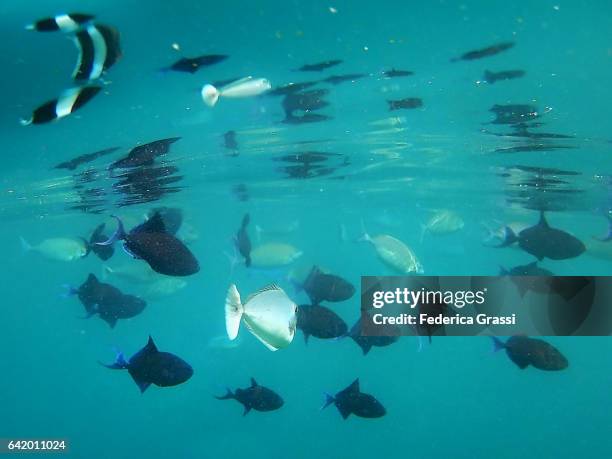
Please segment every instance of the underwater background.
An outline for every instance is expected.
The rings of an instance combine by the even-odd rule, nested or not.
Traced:
[[[351,281],[358,288],[361,275],[394,275],[359,238],[365,227],[370,234],[390,234],[404,241],[415,253],[427,275],[492,275],[534,259],[517,248],[496,249],[482,244],[488,230],[507,223],[536,224],[539,210],[546,210],[548,221],[585,241],[587,252],[571,260],[545,260],[539,265],[558,275],[610,275],[612,246],[588,241],[607,232],[606,215],[612,210],[610,108],[612,97],[612,3],[605,1],[322,1],[3,1],[0,6],[2,71],[0,206],[2,253],[0,325],[0,438],[66,438],[70,456],[79,458],[178,457],[324,458],[407,457],[603,457],[612,451],[612,341],[607,337],[547,337],[571,362],[562,373],[518,369],[505,355],[493,354],[487,337],[437,337],[420,347],[417,337],[404,337],[390,347],[374,348],[366,356],[351,339],[303,341],[300,330],[288,348],[272,353],[243,329],[237,343],[226,341],[223,304],[229,283],[236,283],[244,296],[274,281],[299,305],[309,300],[291,284],[294,274],[316,264]],[[144,285],[108,276],[124,292],[148,297],[145,312],[112,328],[98,318],[83,319],[84,310],[75,297],[64,298],[64,285],[81,285],[90,272],[104,279],[110,267],[136,263],[119,248],[107,263],[91,255],[72,262],[51,261],[22,247],[20,237],[33,244],[52,237],[86,237],[102,222],[114,230],[113,213],[135,227],[153,207],[180,207],[189,228],[188,246],[200,262],[200,271],[172,291],[149,292]],[[64,34],[26,31],[24,26],[38,19],[72,11],[92,14],[121,31],[122,59],[105,74],[102,93],[73,115],[50,123],[21,127],[18,120],[68,86],[77,51]],[[305,124],[287,124],[280,97],[266,96],[221,101],[213,108],[204,105],[199,92],[204,83],[250,75],[269,79],[273,87],[345,74],[366,75],[339,84],[319,83],[328,105],[315,111],[330,118]],[[174,388],[151,387],[142,395],[126,372],[110,371],[99,364],[113,362],[117,348],[129,357],[144,346],[150,334],[160,349],[177,354],[195,369],[192,379]],[[137,145],[169,137],[180,137],[163,160],[177,181],[145,185],[136,197],[119,189],[106,167]],[[250,213],[252,243],[285,242],[304,253],[294,264],[269,271],[232,264],[233,238],[245,213]],[[533,130],[569,136],[543,141],[493,135],[512,131],[493,123],[492,105],[525,104],[536,106],[544,125]],[[375,395],[388,411],[381,419],[342,418],[334,407],[320,412],[324,392],[336,393],[359,377],[362,391]],[[215,400],[226,388],[247,387],[251,377],[282,395],[285,404],[279,411],[243,414],[239,403]],[[159,72],[181,57],[224,53],[228,59],[193,73]],[[461,229],[440,236],[422,229],[434,211],[450,209],[466,223]],[[320,167],[295,169],[281,157],[307,151],[334,153]],[[74,171],[54,168],[59,162],[114,146],[120,150]],[[513,48],[483,59],[450,62],[465,52],[510,40]],[[351,326],[359,317],[359,295],[344,302],[327,304]],[[525,70],[524,77],[489,84],[482,81],[484,71]],[[422,107],[390,111],[388,99],[422,98]],[[296,72],[303,64],[342,59],[339,65],[316,73]],[[381,72],[394,68],[415,72],[403,78],[385,78]],[[223,138],[234,130],[238,149],[229,152]]]

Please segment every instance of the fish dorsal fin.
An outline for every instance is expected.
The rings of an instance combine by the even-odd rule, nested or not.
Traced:
[[[149,336],[149,338],[148,342],[146,346],[146,349],[148,353],[157,353],[158,351],[158,350],[151,336]]]
[[[243,84],[251,80],[252,80],[252,76],[247,76],[234,81],[218,89],[223,90],[227,90]]]
[[[105,223],[100,223],[102,224],[98,225],[92,234],[90,238],[90,242],[97,242],[100,238],[101,235],[105,228]]]
[[[263,293],[267,291],[283,291],[279,286],[273,283],[268,285],[249,295],[244,303],[245,304],[246,304],[258,295]]]
[[[347,387],[346,391],[349,393],[358,393],[360,392],[360,388],[359,379],[358,377],[351,385]]]
[[[99,284],[99,281],[96,276],[92,273],[90,273],[87,279],[87,282],[91,282],[95,284]]]
[[[140,225],[135,228],[130,232],[134,233],[165,233],[166,231],[165,225],[161,216],[160,212],[155,212],[152,217]]]
[[[538,224],[538,226],[542,226],[548,228],[549,226],[549,225],[545,217],[544,211],[540,211],[540,218]]]
[[[255,379],[251,377],[251,387],[257,387],[258,385]]]

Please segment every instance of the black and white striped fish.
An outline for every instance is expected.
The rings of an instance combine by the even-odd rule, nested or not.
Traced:
[[[86,86],[74,87],[67,90],[59,97],[46,103],[35,109],[30,119],[21,119],[21,125],[40,124],[49,122],[69,115],[81,107],[94,97],[101,89],[101,86],[91,85]]]
[[[75,32],[81,28],[85,24],[93,20],[95,16],[81,13],[72,13],[68,14],[60,14],[53,17],[41,19],[32,24],[26,26],[26,30],[33,30],[43,32],[47,32],[60,31],[68,33]]]
[[[122,56],[120,45],[120,35],[117,29],[105,25],[92,23],[75,33],[74,40],[79,52],[77,63],[71,78],[77,81],[83,81],[94,80],[100,78],[103,72],[109,69]]]

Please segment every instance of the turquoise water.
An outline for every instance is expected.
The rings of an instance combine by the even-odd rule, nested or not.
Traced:
[[[1,4],[2,70],[0,207],[3,260],[1,323],[0,438],[67,438],[72,458],[172,457],[333,458],[388,457],[602,457],[610,454],[612,344],[608,338],[549,338],[567,357],[571,366],[561,373],[518,369],[503,355],[492,355],[486,337],[436,338],[419,352],[417,338],[405,337],[393,346],[373,349],[366,357],[351,340],[303,342],[300,331],[290,347],[272,354],[244,329],[236,347],[225,346],[223,307],[227,287],[233,281],[245,295],[275,280],[301,305],[309,301],[303,293],[295,293],[287,275],[315,263],[359,285],[359,275],[393,275],[369,245],[355,242],[365,226],[370,234],[391,234],[410,246],[429,275],[494,275],[504,268],[532,262],[533,258],[517,248],[495,249],[482,245],[487,230],[508,223],[534,224],[544,201],[550,223],[584,239],[588,250],[578,258],[539,264],[557,274],[610,275],[611,246],[593,243],[591,236],[608,230],[602,211],[610,211],[610,111],[612,71],[612,5],[605,1],[466,2],[259,1],[255,2],[9,1]],[[189,244],[202,269],[175,292],[150,299],[144,313],[113,328],[97,318],[83,320],[84,311],[76,298],[62,298],[63,284],[80,285],[89,274],[136,263],[119,249],[106,264],[92,255],[73,262],[54,262],[21,248],[19,236],[34,244],[47,238],[87,236],[102,221],[114,229],[110,214],[120,215],[132,228],[153,206],[181,207],[189,233]],[[77,51],[63,34],[23,31],[24,24],[68,10],[89,13],[120,30],[124,57],[108,71],[102,93],[69,117],[48,124],[22,127],[17,121],[68,86]],[[203,105],[199,92],[204,83],[250,75],[269,79],[273,86],[361,72],[368,76],[336,85],[321,83],[328,106],[316,111],[333,119],[301,125],[285,124],[281,98],[267,96],[221,101],[212,109]],[[179,171],[178,189],[154,202],[124,206],[105,168],[137,145],[168,137],[181,137],[162,160]],[[194,367],[194,378],[175,388],[150,387],[142,396],[126,372],[111,372],[97,362],[112,362],[116,348],[130,356],[144,346],[150,333],[160,349],[178,354]],[[489,133],[511,133],[509,126],[491,124],[494,104],[530,104],[536,106],[545,125],[532,130],[573,136],[545,142],[571,147],[513,153],[494,151],[527,143]],[[233,254],[232,238],[246,212],[251,213],[250,235],[254,245],[264,242],[289,242],[304,254],[289,268],[264,271],[231,266],[225,253]],[[336,393],[356,379],[388,409],[383,419],[342,418],[334,407],[319,412],[324,392]],[[227,387],[248,387],[250,377],[280,393],[286,403],[279,412],[243,414],[239,403],[215,400]],[[303,151],[338,153],[325,164],[330,174],[306,178],[288,178],[279,157]],[[228,60],[193,73],[158,72],[183,55],[228,54]],[[463,229],[441,236],[420,230],[434,210],[451,209],[466,223]],[[75,185],[90,166],[95,180],[83,186],[102,195],[99,214],[73,209],[83,201]],[[82,154],[117,146],[120,150],[72,172],[52,167]],[[449,62],[465,52],[505,41],[515,41],[513,49],[480,60]],[[359,317],[358,295],[350,301],[328,305],[350,325]],[[525,77],[489,84],[480,82],[485,70],[498,71],[524,69]],[[421,108],[389,112],[386,99],[422,98]],[[109,276],[109,281],[127,293],[146,295],[148,286]],[[339,58],[343,63],[319,73],[295,72],[296,67]],[[228,156],[223,134],[235,130],[240,155]],[[393,68],[414,71],[413,77],[385,79],[380,72]],[[573,174],[530,172],[524,167],[553,168]],[[543,177],[565,182],[529,185]],[[263,229],[258,240],[255,224]]]

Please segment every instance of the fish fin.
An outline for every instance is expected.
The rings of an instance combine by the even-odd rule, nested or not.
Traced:
[[[322,410],[326,408],[332,404],[335,403],[335,399],[334,396],[333,396],[328,393],[324,393],[324,403],[320,408],[320,410]]]
[[[148,353],[157,353],[159,352],[154,342],[152,337],[149,334],[149,338],[146,347]]]
[[[545,214],[543,210],[541,210],[540,213],[540,220],[539,218],[538,226],[542,226],[548,228],[549,226],[549,225],[546,219]]]
[[[529,289],[527,285],[523,282],[519,282],[518,281],[517,286],[519,293],[522,299],[523,298]]]
[[[249,405],[244,405],[243,417],[244,416],[246,416],[251,410],[251,406]]]
[[[359,242],[371,242],[372,240],[366,229],[365,224],[363,219],[360,220],[361,225],[362,235],[356,240]]]
[[[372,345],[368,343],[369,344],[358,343],[358,344],[362,350],[362,352],[364,356],[368,354],[370,351],[372,347]]]
[[[493,345],[493,352],[497,352],[506,348],[506,347],[505,343],[498,338],[494,336],[491,336],[492,341]]]
[[[32,250],[32,246],[22,237],[20,235],[20,238],[21,246],[24,252],[28,252],[28,251]]]
[[[166,228],[160,213],[156,211],[152,216],[143,223],[139,225],[130,232],[134,233],[166,233]]]
[[[115,317],[110,317],[102,319],[105,320],[107,322],[111,329],[114,329],[117,323],[118,319]]]
[[[504,229],[504,239],[500,245],[494,246],[495,247],[500,248],[509,246],[518,241],[518,237],[510,227],[506,226]]]
[[[61,295],[64,298],[68,298],[77,294],[78,294],[79,290],[79,289],[73,286],[68,284],[64,284],[62,287],[66,289],[66,292]]]
[[[251,383],[251,387],[257,387],[258,385],[256,381],[252,376],[250,379]]]
[[[303,332],[304,340],[305,345],[308,345],[308,341],[309,341],[310,334],[309,334],[305,332]]]
[[[346,420],[349,416],[351,413],[352,412],[343,405],[340,405],[336,404],[337,407],[343,419]]]
[[[240,295],[235,284],[231,284],[226,295],[225,306],[225,315],[226,331],[229,339],[233,340],[237,337],[242,316],[244,312],[244,308],[241,302]]]
[[[356,378],[345,390],[350,393],[359,393],[360,391],[360,385],[359,378]]]
[[[219,90],[210,84],[207,84],[202,87],[201,92],[201,96],[205,104],[211,107],[215,106],[219,98],[220,93]]]
[[[608,242],[608,241],[612,240],[612,216],[610,213],[606,213],[605,215],[608,221],[608,230],[607,234],[603,237],[594,237],[594,239],[604,242]]]
[[[125,358],[123,354],[124,353],[118,352],[114,363],[109,365],[100,362],[100,364],[110,369],[127,369],[129,365],[129,364],[125,359]]]
[[[249,225],[250,221],[250,214],[246,213],[248,214],[245,214],[242,221],[241,228],[245,228]]]
[[[132,378],[138,387],[142,395],[145,392],[151,384],[151,382],[140,380],[136,378],[132,375]]]
[[[215,399],[219,400],[223,400],[234,399],[235,397],[234,393],[230,390],[232,389],[227,388],[226,390],[226,394],[222,396],[214,396]]]
[[[250,294],[247,298],[245,302],[245,304],[247,303],[256,296],[267,291],[273,291],[275,290],[279,291],[283,291],[277,284],[273,283],[272,283],[260,289],[255,292]]]
[[[96,242],[95,244],[104,246],[111,245],[117,241],[125,239],[126,234],[123,223],[117,216],[111,215],[112,218],[116,219],[118,226],[117,230],[113,234],[107,241],[100,242]]]

